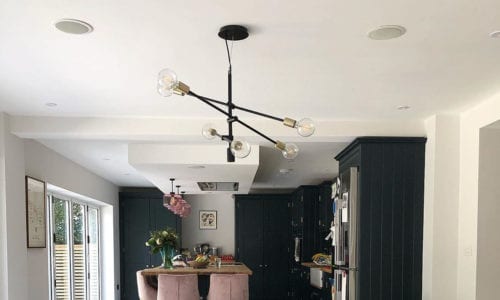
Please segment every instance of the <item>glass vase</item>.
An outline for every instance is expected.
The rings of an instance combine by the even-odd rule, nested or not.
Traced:
[[[173,269],[173,266],[172,259],[174,255],[174,248],[170,246],[165,246],[160,249],[160,253],[162,258],[162,263],[161,267],[165,269]]]

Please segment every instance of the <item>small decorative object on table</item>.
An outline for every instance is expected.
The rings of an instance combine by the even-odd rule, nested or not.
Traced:
[[[317,253],[312,256],[313,263],[314,262],[316,265],[331,266],[332,262],[332,256],[327,254],[321,253]]]
[[[206,268],[210,262],[209,258],[205,255],[198,255],[195,260],[191,261],[188,262],[189,265],[194,268]]]
[[[172,260],[175,254],[175,250],[177,246],[178,236],[174,229],[168,227],[162,230],[152,231],[149,239],[145,242],[145,246],[150,247],[150,253],[156,253],[160,252],[162,259],[162,267],[166,269],[173,269],[173,265]]]

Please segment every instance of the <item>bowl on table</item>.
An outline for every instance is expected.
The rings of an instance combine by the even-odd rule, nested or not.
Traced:
[[[205,268],[209,265],[210,261],[208,260],[202,262],[194,261],[188,261],[188,263],[191,267],[196,268]]]

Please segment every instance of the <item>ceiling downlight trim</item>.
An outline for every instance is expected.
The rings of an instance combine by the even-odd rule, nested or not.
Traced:
[[[79,35],[91,33],[94,29],[93,26],[86,22],[80,20],[67,18],[63,18],[55,22],[54,25],[57,29],[65,33]]]
[[[396,38],[400,37],[406,33],[406,28],[402,26],[398,25],[382,25],[377,28],[372,30],[367,33],[368,37],[373,40],[387,40]]]

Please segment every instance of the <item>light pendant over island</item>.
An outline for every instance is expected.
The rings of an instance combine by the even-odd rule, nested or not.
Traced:
[[[315,124],[311,119],[305,118],[298,121],[288,117],[282,118],[242,107],[233,103],[232,94],[232,73],[231,56],[228,45],[228,40],[233,42],[245,39],[249,36],[247,28],[240,25],[228,25],[221,28],[217,36],[225,40],[229,64],[228,77],[228,98],[227,102],[217,100],[199,95],[192,91],[189,86],[178,80],[175,72],[169,69],[164,69],[159,72],[157,89],[160,95],[167,97],[175,94],[183,96],[188,95],[193,97],[203,102],[223,114],[227,117],[228,133],[224,134],[219,133],[213,126],[205,126],[201,132],[206,138],[211,139],[217,137],[228,143],[227,154],[227,162],[234,162],[236,157],[243,158],[249,155],[251,147],[247,141],[233,136],[233,123],[238,123],[274,144],[275,148],[281,151],[284,157],[288,159],[292,159],[296,158],[299,152],[299,148],[294,143],[285,143],[279,140],[275,140],[243,121],[233,114],[233,110],[237,109],[263,117],[282,122],[283,125],[296,129],[299,135],[306,137],[312,135],[315,130]],[[227,111],[221,108],[220,106],[225,106]]]

